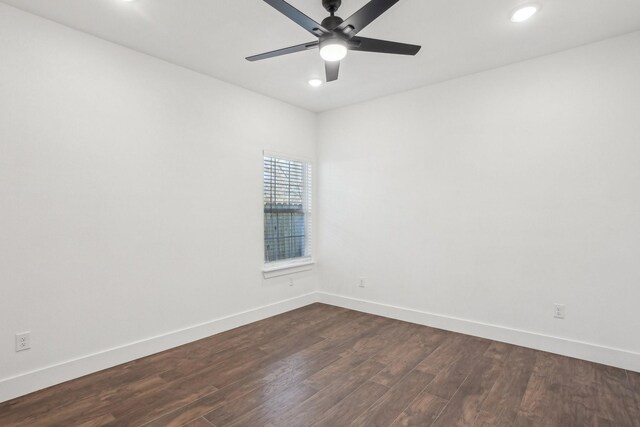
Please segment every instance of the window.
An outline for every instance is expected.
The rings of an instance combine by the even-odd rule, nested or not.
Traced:
[[[284,158],[279,155],[272,155],[265,153],[264,158],[263,190],[264,218],[264,254],[265,264],[276,265],[271,263],[286,263],[311,261],[311,164],[306,161]]]

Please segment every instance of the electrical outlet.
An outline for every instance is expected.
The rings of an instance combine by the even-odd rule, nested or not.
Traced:
[[[294,286],[294,280],[293,278],[289,278],[289,281],[288,282],[290,287]]]
[[[19,333],[15,335],[15,351],[18,352],[30,349],[31,348],[30,343],[30,333],[32,332],[26,332],[22,333]]]
[[[362,277],[360,277],[358,286],[361,288],[367,287],[366,286],[366,279]]]
[[[562,304],[554,304],[554,317],[560,319],[564,319],[566,314],[566,306]]]

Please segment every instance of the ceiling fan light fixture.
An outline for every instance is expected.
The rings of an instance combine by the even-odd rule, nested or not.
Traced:
[[[331,38],[320,42],[320,55],[325,61],[330,62],[336,62],[341,60],[345,58],[347,54],[348,49],[345,41],[337,38]]]
[[[511,22],[516,23],[520,23],[526,21],[532,17],[540,10],[540,6],[537,4],[528,4],[520,7],[513,12],[510,17]]]

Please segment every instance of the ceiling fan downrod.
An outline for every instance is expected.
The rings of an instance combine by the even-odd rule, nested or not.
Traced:
[[[337,11],[341,5],[341,0],[322,0],[323,7],[333,16]]]

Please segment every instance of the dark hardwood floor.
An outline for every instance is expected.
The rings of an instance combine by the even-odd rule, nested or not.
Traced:
[[[316,304],[261,321],[0,404],[0,426],[151,426],[186,425],[190,427],[233,426],[541,426],[640,426],[640,374],[574,359],[320,304]]]

